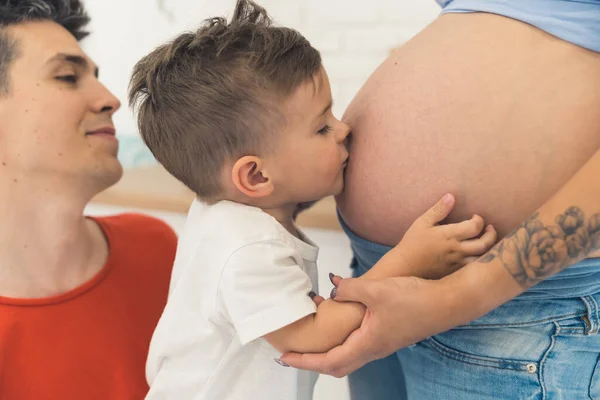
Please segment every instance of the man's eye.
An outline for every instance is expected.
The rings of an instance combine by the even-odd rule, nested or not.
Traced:
[[[58,80],[72,84],[73,84],[77,83],[78,79],[79,78],[75,75],[62,75],[64,76],[59,76],[55,78]]]
[[[326,124],[323,128],[318,131],[319,134],[323,134],[323,135],[328,133],[332,130],[331,126],[327,125]]]

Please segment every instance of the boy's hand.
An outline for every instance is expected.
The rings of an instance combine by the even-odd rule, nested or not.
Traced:
[[[447,193],[439,202],[426,212],[414,222],[404,236],[402,240],[390,253],[397,252],[399,257],[403,257],[411,269],[412,275],[428,279],[438,279],[451,273],[485,253],[494,245],[497,239],[497,234],[492,225],[486,226],[483,235],[479,236],[484,228],[484,222],[482,217],[475,215],[470,219],[459,223],[444,225],[439,225],[449,214],[455,203],[454,197]]]

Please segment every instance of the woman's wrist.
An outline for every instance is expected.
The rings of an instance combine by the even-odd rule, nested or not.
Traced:
[[[522,293],[524,289],[506,270],[500,261],[496,261],[488,264],[476,262],[470,264],[452,274],[441,279],[442,288],[441,293],[447,307],[448,317],[453,322],[453,326],[467,323],[484,315],[499,306]]]

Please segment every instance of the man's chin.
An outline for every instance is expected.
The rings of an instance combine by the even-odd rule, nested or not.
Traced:
[[[99,192],[103,191],[116,184],[120,181],[123,175],[124,171],[122,165],[116,158],[113,164],[109,166],[105,166],[102,171],[98,171],[98,172],[95,176],[91,178],[98,182]]]

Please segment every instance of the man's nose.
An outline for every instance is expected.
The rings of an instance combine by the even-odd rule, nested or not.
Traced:
[[[101,83],[99,89],[98,94],[94,102],[93,108],[95,112],[100,113],[108,113],[112,116],[121,106],[120,100],[105,87]]]

